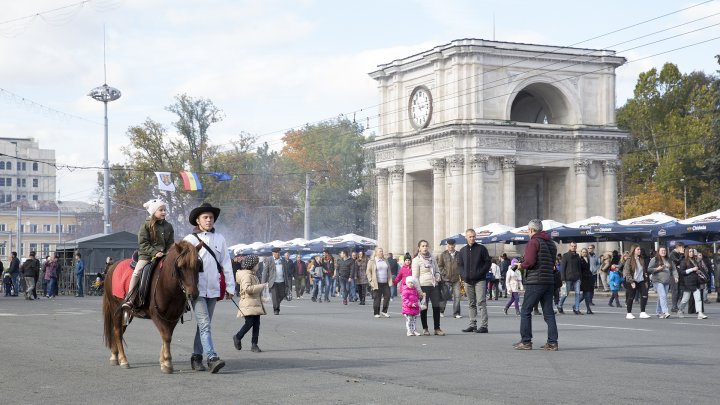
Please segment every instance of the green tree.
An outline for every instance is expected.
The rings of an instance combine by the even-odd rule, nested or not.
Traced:
[[[706,190],[713,185],[717,186],[717,178],[709,176],[709,161],[712,157],[707,145],[713,141],[714,121],[717,114],[717,95],[714,89],[715,78],[698,71],[683,75],[674,64],[666,63],[660,71],[653,69],[640,74],[634,93],[634,97],[618,110],[618,127],[629,131],[630,137],[622,149],[624,191],[627,198],[647,192],[647,186],[655,185],[658,193],[679,196],[682,192],[681,177],[686,179],[688,195],[688,210],[692,213],[698,213],[717,203],[719,197],[708,194]]]
[[[180,136],[184,138],[186,142],[185,146],[189,154],[189,160],[192,170],[197,171],[204,171],[204,159],[208,153],[208,130],[211,124],[221,121],[224,117],[222,111],[214,105],[211,100],[203,98],[195,98],[191,97],[186,94],[182,94],[175,97],[176,103],[165,108],[166,110],[174,113],[178,116],[178,121],[173,123]]]
[[[299,172],[298,180],[297,201],[298,209],[294,218],[296,224],[303,225],[305,172],[311,173],[313,184],[311,191],[311,217],[310,230],[314,237],[320,234],[336,235],[350,232],[369,235],[373,234],[369,214],[372,203],[371,191],[367,187],[367,169],[362,147],[365,140],[362,134],[362,128],[359,124],[343,118],[307,126],[302,129],[287,132],[283,138],[285,144],[281,154],[288,159],[289,167]]]

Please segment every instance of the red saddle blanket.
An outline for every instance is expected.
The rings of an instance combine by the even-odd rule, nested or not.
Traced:
[[[130,267],[131,259],[124,259],[118,263],[113,272],[112,281],[112,294],[116,297],[122,299],[125,297],[128,291],[131,277],[134,269]]]

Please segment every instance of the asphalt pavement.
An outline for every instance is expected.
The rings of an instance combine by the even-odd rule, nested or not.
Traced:
[[[177,326],[172,344],[175,374],[162,375],[158,362],[161,338],[151,321],[134,319],[125,336],[130,370],[108,365],[109,352],[102,343],[101,297],[61,297],[51,300],[26,301],[21,298],[0,297],[0,403],[14,404],[63,403],[169,403],[340,404],[419,403],[436,404],[605,403],[612,402],[717,404],[718,340],[720,329],[720,304],[706,304],[707,320],[684,318],[625,320],[625,309],[607,307],[607,297],[597,297],[593,315],[558,315],[560,351],[556,352],[537,350],[547,337],[543,317],[533,317],[535,351],[515,351],[511,345],[519,340],[519,317],[501,312],[506,300],[489,301],[489,334],[461,333],[468,323],[466,302],[462,302],[462,319],[444,317],[440,323],[447,336],[407,337],[398,299],[391,303],[390,318],[373,318],[371,300],[363,307],[351,302],[345,307],[337,297],[329,303],[316,303],[304,298],[282,303],[281,315],[262,316],[260,338],[261,354],[248,351],[250,334],[246,336],[242,352],[234,349],[231,336],[243,325],[232,302],[220,302],[216,308],[212,331],[217,353],[228,363],[218,374],[191,371],[190,362],[195,325],[193,319]],[[648,313],[654,313],[655,301],[648,303]]]

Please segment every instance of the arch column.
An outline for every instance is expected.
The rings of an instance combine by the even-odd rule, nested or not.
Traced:
[[[445,174],[446,162],[444,158],[437,158],[430,161],[433,171],[433,239],[434,237],[433,244],[437,252],[441,240],[447,236],[445,233]]]
[[[377,216],[378,220],[377,225],[377,238],[378,246],[386,247],[389,237],[389,223],[388,200],[388,170],[384,168],[375,169],[375,174],[377,189]]]
[[[616,175],[619,165],[619,161],[609,160],[603,162],[604,190],[604,215],[606,218],[615,220],[617,215],[617,190]]]
[[[404,239],[402,235],[403,227],[403,193],[404,167],[399,164],[388,169],[390,177],[390,228],[388,245],[382,246],[386,253],[391,252],[395,253],[405,251],[403,244]]]
[[[449,177],[447,179],[449,194],[445,197],[446,205],[446,210],[447,216],[446,221],[447,227],[446,231],[452,234],[463,231],[467,226],[462,223],[462,217],[464,196],[463,189],[464,159],[464,155],[453,155],[446,158],[447,166],[447,173]]]
[[[575,197],[575,220],[579,220],[587,218],[587,176],[588,168],[592,160],[582,159],[574,162],[576,178]]]
[[[503,224],[508,226],[515,227],[515,171],[517,160],[515,157],[504,157],[502,160],[503,182]]]
[[[471,205],[472,219],[471,227],[478,227],[486,225],[484,213],[485,212],[484,189],[484,173],[487,167],[487,163],[489,159],[488,155],[476,154],[471,156],[470,163],[471,163],[472,183],[471,189],[472,191]]]

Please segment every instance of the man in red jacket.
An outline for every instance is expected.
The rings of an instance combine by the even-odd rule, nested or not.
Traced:
[[[514,348],[518,350],[532,350],[532,328],[531,321],[533,308],[540,302],[543,308],[543,314],[548,330],[547,344],[541,346],[543,350],[558,351],[558,334],[553,307],[553,296],[555,284],[554,274],[555,270],[554,262],[557,251],[555,244],[551,239],[548,233],[543,231],[542,222],[538,219],[532,219],[527,226],[531,238],[525,250],[524,260],[520,265],[527,270],[523,282],[525,290],[521,311],[521,322],[520,327],[521,341],[515,344]]]

